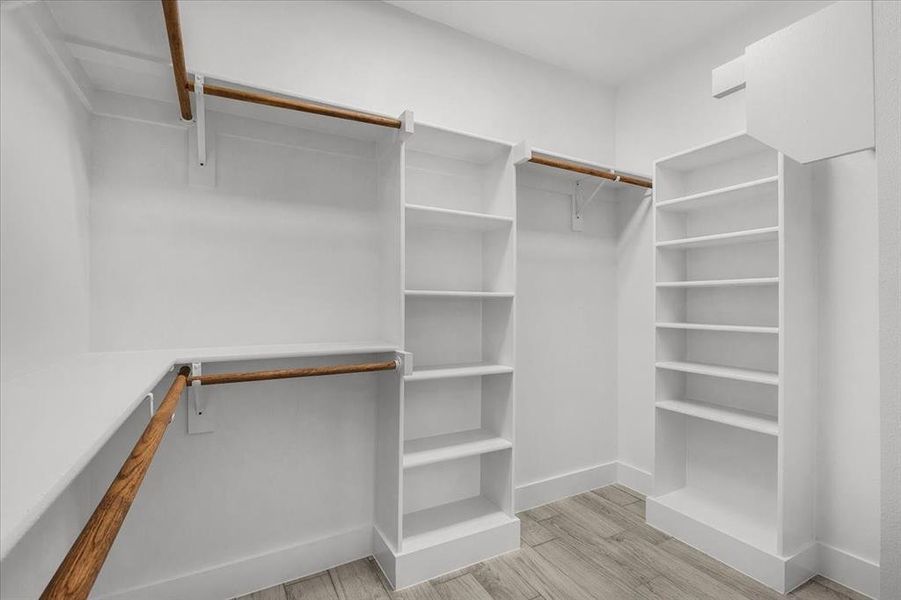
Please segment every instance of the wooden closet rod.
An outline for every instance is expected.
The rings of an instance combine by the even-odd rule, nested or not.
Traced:
[[[593,176],[650,189],[652,187],[652,181],[645,178],[617,173],[618,172],[598,169],[574,162],[556,158],[546,155],[534,154],[528,161],[537,164],[547,166]]]
[[[153,415],[144,431],[93,513],[41,595],[41,600],[83,600],[87,598],[146,474],[178,404],[179,399],[186,385],[190,370],[186,367],[181,367],[158,410]]]
[[[394,370],[399,367],[396,360],[380,362],[337,365],[318,367],[248,372],[237,372],[194,376],[188,377],[188,383],[198,382],[202,385],[210,385],[281,379],[360,373]]]
[[[217,85],[206,84],[203,89],[204,94],[228,99],[310,113],[397,129],[402,128],[402,123],[399,119],[281,96]],[[178,7],[178,0],[161,0],[167,31],[174,76],[182,118],[186,120],[192,120],[192,110],[188,94],[195,91],[193,82],[189,80],[186,68]]]
[[[142,483],[167,428],[172,419],[180,397],[186,386],[195,381],[207,385],[292,378],[394,370],[400,366],[396,360],[379,362],[347,364],[308,368],[216,374],[192,377],[187,366],[181,368],[158,409],[154,414],[112,483],[41,595],[41,600],[86,600]]]
[[[188,81],[184,53],[177,0],[161,0],[167,32],[174,77],[182,119],[189,121],[193,118],[191,105],[186,85]]]
[[[401,121],[395,118],[321,104],[314,103],[298,99],[204,83],[203,94],[240,101],[343,119],[391,128],[400,129],[402,125]],[[185,85],[187,91],[194,92],[194,82],[187,81]]]

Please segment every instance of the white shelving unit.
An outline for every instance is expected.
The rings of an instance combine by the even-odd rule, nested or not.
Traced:
[[[813,258],[810,177],[805,168],[743,133],[655,162],[656,380],[655,489],[648,501],[648,522],[779,591],[787,592],[810,577],[813,551],[814,387],[812,379],[815,360]]]
[[[386,408],[386,426],[378,436],[385,449],[380,476],[386,484],[377,495],[376,558],[389,580],[399,589],[519,547],[519,523],[513,508],[513,447],[515,287],[515,172],[510,145],[418,123],[403,149],[402,278],[404,350],[412,356],[412,366],[401,380],[396,416]]]

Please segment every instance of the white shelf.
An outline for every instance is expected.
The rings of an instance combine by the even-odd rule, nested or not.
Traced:
[[[697,363],[674,361],[661,361],[656,363],[657,368],[694,374],[772,385],[779,385],[779,375],[772,372]]]
[[[473,291],[425,290],[405,290],[405,295],[409,298],[472,298],[495,299],[514,298],[514,292],[495,292]]]
[[[762,277],[758,278],[750,278],[711,280],[683,281],[657,282],[656,285],[659,288],[694,288],[717,287],[738,287],[757,286],[778,285],[779,281],[779,277]]]
[[[694,417],[768,435],[778,436],[779,432],[778,423],[774,418],[748,411],[720,406],[703,402],[678,400],[663,400],[656,403],[656,408]]]
[[[743,201],[756,198],[769,197],[775,200],[778,189],[778,176],[772,176],[751,181],[659,202],[655,205],[659,210],[684,211],[700,210],[711,206]]]
[[[403,553],[413,552],[439,544],[505,525],[516,521],[515,517],[509,516],[496,505],[485,497],[479,496],[407,514],[403,518]]]
[[[459,229],[475,231],[488,231],[512,226],[514,218],[503,216],[420,205],[406,204],[406,222],[407,226],[438,229]]]
[[[731,332],[742,333],[779,334],[779,327],[736,325],[708,324],[698,323],[658,322],[655,327],[665,329],[674,329],[700,331]]]
[[[775,553],[777,539],[775,509],[775,500],[770,507],[770,502],[752,498],[746,499],[743,506],[739,506],[711,495],[704,491],[689,486],[661,496],[649,499],[765,552]]]
[[[404,442],[403,467],[406,469],[504,450],[512,447],[512,442],[483,429],[478,429],[409,440]]]
[[[689,171],[727,162],[765,152],[775,152],[771,148],[749,136],[742,131],[700,146],[689,149],[657,160],[655,166],[674,171]]]
[[[418,368],[414,366],[413,373],[404,377],[404,381],[417,381],[439,379],[480,376],[511,373],[514,371],[513,367],[505,365],[484,363],[475,363],[471,364],[446,365],[422,367]]]
[[[768,227],[710,235],[657,242],[657,248],[689,249],[743,243],[752,243],[778,240],[779,226]]]

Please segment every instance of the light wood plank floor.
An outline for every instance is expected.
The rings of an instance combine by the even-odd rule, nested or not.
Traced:
[[[865,597],[820,576],[788,595],[779,594],[696,550],[648,526],[644,519],[645,504],[643,496],[622,486],[614,485],[519,513],[522,524],[522,547],[518,550],[398,592],[391,592],[383,582],[379,569],[372,559],[363,559],[311,576],[244,596],[238,600],[614,600],[624,599],[655,600],[764,600],[787,598],[798,600],[865,600]]]

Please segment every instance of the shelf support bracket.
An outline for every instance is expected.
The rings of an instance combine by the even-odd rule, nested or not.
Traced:
[[[206,126],[205,96],[204,92],[205,80],[203,74],[194,74],[195,119],[194,123],[196,136],[189,136],[188,161],[188,181],[190,186],[211,188],[215,186],[215,153],[208,144]]]
[[[578,232],[583,231],[584,227],[583,212],[595,198],[599,192],[605,185],[608,180],[601,180],[586,199],[584,188],[584,179],[575,182],[571,208],[572,212],[572,230]]]
[[[398,367],[398,371],[401,377],[411,375],[413,371],[413,354],[408,352],[401,352],[396,352],[396,362]]]
[[[205,111],[204,86],[204,75],[196,74],[194,78],[194,82],[196,109],[196,124],[197,142],[198,162],[200,167],[204,167],[207,161],[206,150]]]
[[[193,380],[188,389],[188,400],[187,404],[188,412],[188,433],[193,434],[206,433],[214,431],[213,424],[209,413],[210,409],[207,396],[207,392],[203,390],[199,380]],[[191,377],[198,377],[202,375],[202,362],[191,363]]]

